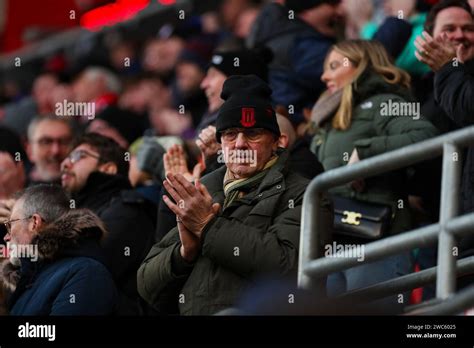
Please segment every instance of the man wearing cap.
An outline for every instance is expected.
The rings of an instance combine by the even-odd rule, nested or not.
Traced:
[[[169,311],[177,304],[182,315],[210,315],[233,305],[250,282],[262,276],[271,275],[275,277],[294,276],[297,268],[302,198],[309,181],[287,169],[288,152],[277,147],[280,133],[275,114],[270,101],[271,89],[257,76],[232,76],[225,82],[222,95],[225,102],[220,109],[216,124],[218,141],[222,144],[226,165],[192,184],[180,175],[169,175],[163,184],[174,201],[164,196],[165,202],[176,215],[178,226],[165,236],[161,242],[154,246],[138,271],[138,289],[141,296],[158,311]],[[323,218],[318,222],[320,230],[332,227],[332,213],[327,200],[320,208]]]

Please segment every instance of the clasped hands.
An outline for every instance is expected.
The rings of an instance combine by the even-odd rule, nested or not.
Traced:
[[[199,254],[201,246],[202,233],[206,225],[217,215],[220,210],[220,204],[214,203],[206,187],[197,179],[194,184],[190,182],[181,174],[168,174],[167,178],[164,182],[164,187],[173,199],[174,202],[165,195],[163,197],[165,204],[176,214],[180,239],[182,244],[180,251],[181,255],[186,261],[191,262],[195,260]]]
[[[474,47],[471,45],[470,47],[466,47],[462,44],[457,43],[450,41],[444,32],[440,37],[435,39],[425,31],[415,41],[416,50],[415,54],[418,60],[428,65],[433,71],[437,72],[445,65],[455,59],[461,63],[468,61],[474,57]]]

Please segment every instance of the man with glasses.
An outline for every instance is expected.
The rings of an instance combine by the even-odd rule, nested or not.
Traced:
[[[30,161],[35,165],[29,174],[30,184],[43,183],[60,183],[60,167],[61,163],[70,152],[73,139],[73,131],[71,125],[66,119],[54,116],[38,117],[31,122],[28,128],[28,143],[27,150]]]
[[[139,299],[136,282],[136,273],[142,261],[147,254],[153,243],[156,220],[156,206],[146,200],[137,192],[133,190],[128,180],[129,161],[126,152],[113,140],[95,133],[88,133],[78,140],[73,150],[61,165],[61,180],[63,188],[71,194],[72,199],[71,204],[77,208],[88,208],[98,215],[105,224],[108,232],[101,243],[109,269],[113,275],[120,293],[119,314],[138,314],[139,308],[138,303]]]
[[[114,282],[110,273],[103,264],[99,241],[106,230],[98,217],[88,210],[69,210],[69,200],[60,186],[38,185],[26,189],[15,202],[9,220],[4,223],[8,232],[4,238],[7,243],[9,261],[1,263],[0,284],[7,287],[11,293],[8,304],[8,312],[12,315],[114,315],[118,297]]]
[[[246,76],[232,76],[225,82],[222,97],[225,101],[219,112],[216,124],[217,140],[221,143],[226,161],[224,166],[192,184],[181,175],[168,175],[163,185],[172,199],[163,196],[165,203],[176,215],[178,226],[169,232],[150,252],[138,272],[138,288],[141,296],[158,310],[169,309],[176,302],[182,315],[210,315],[235,304],[244,289],[259,277],[271,275],[277,277],[289,276],[296,283],[302,200],[308,181],[287,168],[288,152],[278,147],[280,132],[270,99],[271,91],[267,84],[254,75]],[[318,223],[319,229],[330,229],[332,225],[332,214],[329,203],[326,199],[320,209],[322,218]]]

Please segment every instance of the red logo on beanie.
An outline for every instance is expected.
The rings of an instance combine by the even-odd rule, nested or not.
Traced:
[[[255,113],[255,109],[253,108],[242,108],[242,114],[241,121],[240,121],[243,127],[248,128],[253,126],[256,124]]]

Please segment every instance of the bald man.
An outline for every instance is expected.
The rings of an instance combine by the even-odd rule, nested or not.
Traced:
[[[304,138],[297,138],[296,131],[288,118],[280,114],[277,114],[277,120],[281,135],[279,139],[279,145],[280,147],[289,149],[290,153],[289,162],[289,167],[302,176],[308,179],[312,179],[324,171],[324,169],[317,158],[309,149],[309,142]]]

